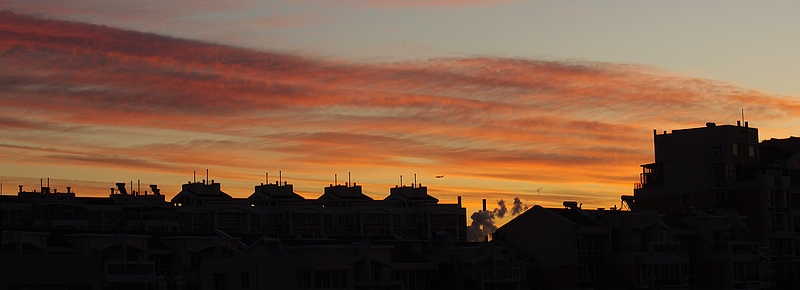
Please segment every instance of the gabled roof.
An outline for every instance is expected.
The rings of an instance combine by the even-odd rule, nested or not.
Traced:
[[[221,190],[219,183],[206,183],[197,182],[193,183],[182,184],[182,189],[172,200],[173,202],[182,197],[187,197],[191,199],[195,199],[205,201],[232,200],[233,198],[229,195]]]
[[[373,199],[367,196],[362,193],[362,187],[357,185],[351,186],[339,185],[333,186],[325,187],[323,195],[318,199],[328,198],[337,200],[350,201],[368,201]]]
[[[544,208],[547,210],[557,215],[570,221],[579,226],[588,227],[595,227],[600,226],[598,223],[590,219],[588,215],[581,214],[578,210],[574,209],[550,208]]]
[[[398,200],[416,203],[438,203],[439,200],[436,198],[427,194],[427,187],[421,186],[402,186],[400,187],[390,188],[390,195],[383,200]]]
[[[301,201],[305,200],[305,198],[293,192],[293,185],[289,184],[280,185],[276,183],[277,184],[262,184],[258,186],[255,186],[254,193],[247,199],[260,199],[280,201]]]

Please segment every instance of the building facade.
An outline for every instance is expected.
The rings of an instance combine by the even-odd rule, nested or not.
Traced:
[[[729,214],[746,216],[747,240],[757,242],[767,250],[772,279],[777,286],[798,287],[800,272],[800,138],[772,139],[759,142],[758,130],[745,124],[719,126],[708,122],[705,127],[676,130],[659,134],[654,131],[655,162],[642,165],[641,181],[635,185],[634,195],[639,207],[664,212],[681,212],[696,209],[713,214]]]

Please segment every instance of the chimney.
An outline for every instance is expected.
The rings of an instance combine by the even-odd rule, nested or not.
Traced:
[[[462,197],[460,196],[457,197],[458,202],[458,206],[461,207],[462,203]]]
[[[68,195],[69,194],[71,193],[71,187],[67,186],[69,187],[66,187]]]
[[[19,185],[19,193],[22,193],[23,191],[23,185]]]
[[[483,211],[486,211],[487,209],[486,203],[486,199],[483,199],[482,201],[482,205]]]
[[[123,182],[121,183],[116,183],[116,185],[118,189],[120,194],[125,195],[129,194],[128,193],[125,187],[126,184]]]
[[[150,188],[154,195],[160,195],[160,189],[158,189],[157,185],[153,184],[149,185]]]
[[[741,121],[739,120],[737,120],[737,126],[740,127],[741,127]]]
[[[749,127],[749,123],[750,122],[746,121],[743,123],[745,124],[745,128],[748,128]]]

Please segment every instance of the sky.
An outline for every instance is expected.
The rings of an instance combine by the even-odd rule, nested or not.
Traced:
[[[388,196],[390,186],[413,183],[415,178],[443,203],[453,203],[462,195],[469,212],[479,209],[481,200],[510,202],[516,197],[528,205],[559,206],[563,200],[575,200],[590,208],[619,206],[620,195],[630,195],[644,164],[653,162],[652,132],[704,126],[707,121],[732,125],[744,115],[751,126],[759,128],[761,140],[800,135],[800,3],[796,1],[745,2],[713,1],[458,1],[11,1],[0,2],[0,177],[4,194],[16,193],[18,184],[35,190],[41,178],[50,178],[51,187],[64,191],[68,185],[81,196],[104,196],[116,182],[157,184],[170,199],[186,181],[204,179],[206,171],[231,196],[247,197],[260,182],[288,181],[305,198],[318,198],[326,185],[350,179],[376,200]]]

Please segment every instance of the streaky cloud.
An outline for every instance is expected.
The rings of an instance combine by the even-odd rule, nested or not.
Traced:
[[[639,164],[650,162],[652,129],[698,126],[710,121],[733,123],[744,107],[753,126],[780,127],[776,134],[796,133],[799,123],[800,101],[795,97],[765,93],[718,81],[681,76],[647,66],[580,61],[547,61],[490,57],[444,58],[412,62],[380,63],[354,63],[299,55],[255,50],[82,23],[46,19],[0,11],[0,116],[0,132],[12,136],[0,149],[0,154],[25,153],[9,162],[51,164],[68,161],[98,167],[124,162],[133,170],[156,170],[175,173],[206,164],[222,168],[219,176],[232,176],[264,167],[292,169],[311,180],[335,168],[356,167],[386,172],[418,168],[466,178],[482,171],[481,178],[502,181],[565,186],[591,184],[615,186],[625,195],[638,178]],[[160,136],[176,136],[176,140],[120,137],[115,128],[132,132],[159,132]],[[35,148],[56,148],[60,146],[71,153],[49,152]],[[55,145],[40,136],[49,134],[59,138]]]

